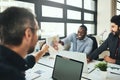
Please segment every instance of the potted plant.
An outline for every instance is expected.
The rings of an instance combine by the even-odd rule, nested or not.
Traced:
[[[105,62],[101,62],[97,64],[96,63],[95,68],[98,68],[102,71],[107,71],[107,63]]]

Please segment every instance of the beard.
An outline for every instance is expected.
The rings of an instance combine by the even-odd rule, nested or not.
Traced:
[[[119,30],[115,32],[113,30],[112,33],[114,36],[119,36],[120,34],[120,30]]]
[[[33,52],[35,48],[36,47],[30,47],[27,54],[29,54]]]
[[[28,50],[28,53],[26,54],[29,54],[33,52],[37,43],[37,40],[34,40],[34,36],[31,40],[31,45]]]
[[[117,32],[113,32],[112,30],[112,33],[115,37],[117,34]]]

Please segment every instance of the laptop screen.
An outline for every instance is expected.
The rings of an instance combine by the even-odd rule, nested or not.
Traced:
[[[60,51],[58,55],[64,56],[75,60],[80,61],[84,63],[83,72],[84,73],[88,73],[89,72],[88,69],[87,62],[86,53],[75,52],[69,51]]]
[[[55,80],[81,80],[82,72],[84,63],[82,62],[71,59],[70,59],[57,55],[56,58],[54,66],[53,75],[52,73],[52,78]]]

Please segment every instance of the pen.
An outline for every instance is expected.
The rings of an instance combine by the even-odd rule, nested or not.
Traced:
[[[87,80],[92,80],[86,77],[83,76],[81,77]]]
[[[40,77],[42,75],[39,75],[35,77],[30,80],[34,80]]]
[[[120,73],[110,72],[112,74],[120,75]]]
[[[110,67],[110,68],[119,70],[120,68],[116,67]]]
[[[92,69],[89,73],[88,71],[88,74],[94,71],[96,68]]]

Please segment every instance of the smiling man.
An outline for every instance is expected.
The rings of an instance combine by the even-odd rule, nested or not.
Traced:
[[[92,53],[88,55],[88,62],[89,62],[93,59],[97,59],[98,55],[102,53],[104,51],[108,49],[109,49],[110,53],[110,56],[105,56],[104,59],[105,61],[110,63],[119,64],[120,66],[120,15],[116,15],[112,17],[111,20],[111,32],[108,37],[101,46]]]
[[[78,30],[77,34],[75,33],[73,33],[68,36],[63,40],[64,44],[68,43],[69,41],[71,43],[70,47],[70,51],[79,52],[89,54],[91,52],[93,43],[92,38],[91,40],[88,36],[87,38],[87,27],[85,25],[81,25]]]

